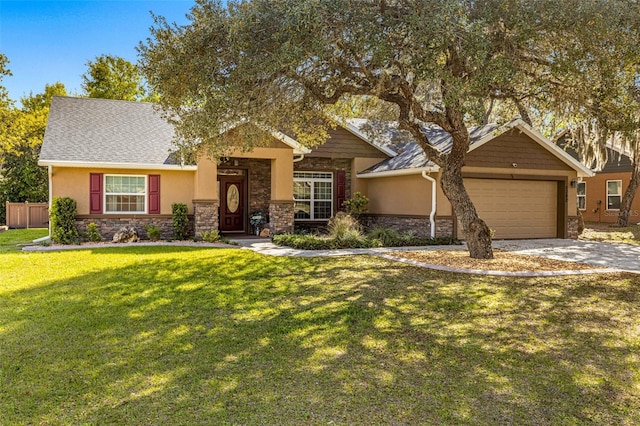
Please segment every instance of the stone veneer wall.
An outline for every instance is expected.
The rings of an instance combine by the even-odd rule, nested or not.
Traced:
[[[202,232],[206,232],[218,229],[219,221],[219,206],[220,204],[218,200],[193,200],[194,208],[194,235],[199,236]]]
[[[457,237],[454,233],[454,222],[452,216],[447,216],[437,217],[437,215],[435,219],[436,227],[436,232],[435,234],[436,238],[444,238]]]
[[[381,215],[367,214],[362,217],[365,227],[369,229],[375,226],[381,226],[387,228],[393,229],[401,233],[409,232],[419,237],[430,237],[431,233],[431,228],[430,221],[428,216]],[[436,231],[435,238],[449,238],[453,236],[453,218],[449,216],[435,217]]]
[[[101,216],[77,216],[75,223],[79,232],[86,233],[88,224],[92,222],[96,224],[100,233],[105,240],[111,240],[116,232],[124,226],[134,226],[136,229],[140,238],[143,239],[148,239],[144,226],[147,225],[157,225],[161,230],[161,239],[173,239],[173,220],[171,215],[141,215],[129,218],[116,216],[112,217]],[[189,223],[188,227],[190,236],[194,236],[194,220],[193,216],[189,215]]]
[[[575,216],[571,216],[569,217],[568,218],[568,227],[567,238],[573,239],[577,239],[579,236],[578,227],[579,229],[579,217]]]
[[[269,223],[271,235],[283,233],[292,233],[294,229],[294,203],[292,202],[280,201],[282,202],[274,202],[270,203],[268,213],[269,211],[270,223]]]
[[[400,233],[410,233],[419,237],[430,237],[430,221],[428,216],[414,216],[392,215],[380,215],[368,214],[362,216],[362,220],[366,228],[369,229],[378,226],[393,229]]]

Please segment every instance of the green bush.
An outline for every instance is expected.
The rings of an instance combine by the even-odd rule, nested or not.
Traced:
[[[209,243],[218,242],[221,238],[219,231],[220,230],[211,230],[209,231],[205,231],[200,234],[202,240]]]
[[[52,204],[50,214],[50,219],[52,236],[52,240],[57,243],[64,244],[71,244],[79,242],[79,234],[75,224],[75,219],[77,212],[77,206],[76,201],[68,197],[61,198],[56,196],[52,201]]]
[[[186,240],[188,235],[188,219],[187,215],[188,209],[186,204],[182,203],[173,203],[172,206],[172,215],[173,223],[174,239],[179,240]]]
[[[148,238],[152,241],[158,241],[161,237],[161,228],[158,226],[154,224],[147,224],[143,226]]]
[[[356,218],[344,212],[339,212],[329,220],[328,225],[329,237],[336,239],[345,239],[349,240],[362,238],[362,228]]]
[[[389,247],[443,245],[461,244],[459,241],[453,238],[437,238],[417,237],[409,233],[401,235],[396,231],[388,228],[378,227],[371,230],[366,237],[340,227],[340,231],[334,236],[320,236],[309,234],[281,234],[273,236],[273,242],[277,245],[286,246],[302,250],[320,250],[354,248]]]
[[[87,236],[90,241],[94,242],[98,242],[102,241],[103,238],[98,229],[98,227],[96,223],[92,222],[87,225]]]
[[[352,198],[344,201],[342,207],[345,209],[346,213],[357,218],[368,210],[367,209],[369,198],[359,192],[355,192]]]
[[[371,240],[376,242],[375,246],[385,246],[390,247],[396,246],[399,241],[401,241],[401,238],[398,232],[392,229],[379,226],[375,226],[367,233],[367,237]]]

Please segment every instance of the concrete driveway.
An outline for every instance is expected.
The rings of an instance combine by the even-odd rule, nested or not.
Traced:
[[[493,242],[494,248],[522,254],[534,255],[553,259],[571,261],[640,273],[640,246],[636,245],[607,243],[603,242],[562,239],[542,239],[538,240],[502,240]]]

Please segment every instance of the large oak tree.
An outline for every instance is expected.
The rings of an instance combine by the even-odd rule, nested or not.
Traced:
[[[258,0],[226,3],[198,0],[187,26],[175,26],[157,16],[149,39],[139,46],[140,65],[151,86],[159,93],[167,117],[175,123],[181,147],[203,148],[216,155],[228,151],[236,142],[225,138],[225,127],[245,120],[295,132],[303,143],[313,145],[326,139],[326,108],[350,96],[368,96],[393,105],[399,127],[408,131],[442,171],[441,186],[461,224],[472,258],[492,258],[490,230],[480,218],[464,186],[461,172],[470,143],[468,127],[485,119],[487,106],[494,100],[508,102],[524,114],[525,106],[563,96],[581,77],[590,45],[617,20],[616,1],[551,0],[539,1],[503,0]],[[438,125],[452,136],[451,152],[439,152],[420,128],[425,122]],[[247,131],[244,149],[260,142]]]

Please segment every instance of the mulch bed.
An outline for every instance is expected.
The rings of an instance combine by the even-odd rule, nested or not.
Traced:
[[[605,269],[597,266],[573,262],[556,260],[536,256],[517,254],[498,250],[494,250],[494,259],[487,260],[470,258],[468,252],[463,250],[427,250],[419,251],[393,252],[393,256],[412,260],[437,265],[458,268],[491,271],[526,272],[558,271],[577,270]]]

